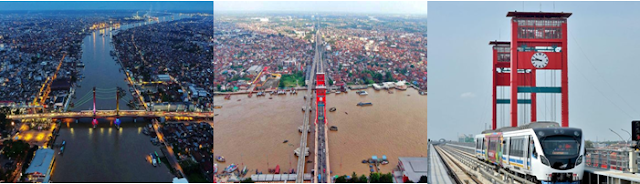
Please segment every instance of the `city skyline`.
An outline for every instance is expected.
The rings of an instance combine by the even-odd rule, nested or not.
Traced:
[[[348,13],[365,14],[369,13],[374,14],[398,14],[427,15],[427,3],[420,1],[402,1],[398,2],[382,1],[348,1],[344,2],[330,1],[285,1],[216,1],[214,4],[214,12],[218,13],[231,12],[307,12],[330,13]]]
[[[40,1],[30,1],[24,2],[16,1],[0,1],[0,11],[20,11],[28,10],[37,11],[73,10],[142,10],[165,11],[163,10],[172,11],[186,10],[197,11],[211,11],[213,6],[213,1],[131,1],[48,1],[44,2]]]

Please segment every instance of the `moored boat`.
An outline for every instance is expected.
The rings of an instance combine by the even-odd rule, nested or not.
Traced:
[[[244,166],[240,173],[242,175],[246,175],[248,171],[247,167],[245,166]]]
[[[239,168],[236,167],[238,166],[236,165],[232,163],[232,164],[225,168],[224,172],[230,173],[235,171]]]
[[[369,102],[366,103],[360,102],[356,105],[359,106],[368,106],[373,104]]]
[[[218,156],[217,158],[216,156],[216,161],[220,162],[224,162],[227,160],[222,156]]]

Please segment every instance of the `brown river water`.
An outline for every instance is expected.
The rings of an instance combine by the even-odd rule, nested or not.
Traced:
[[[394,90],[394,94],[389,94],[384,90],[376,91],[369,87],[367,96],[359,96],[353,90],[348,93],[336,94],[332,93],[327,95],[327,108],[336,107],[337,111],[327,113],[328,126],[338,126],[338,131],[329,132],[328,137],[330,152],[330,164],[333,175],[340,174],[350,175],[353,171],[360,175],[369,173],[369,166],[360,162],[374,155],[381,157],[385,154],[391,164],[380,166],[381,172],[386,173],[391,171],[398,163],[398,157],[419,157],[426,156],[427,150],[427,96],[420,96],[417,90],[411,89],[404,91]],[[239,169],[246,165],[249,170],[249,174],[255,174],[256,169],[266,174],[268,169],[280,165],[282,172],[288,171],[296,167],[297,158],[292,151],[300,146],[300,134],[297,128],[302,125],[303,115],[301,108],[304,103],[303,90],[297,95],[272,95],[273,99],[269,99],[269,95],[249,98],[245,95],[233,95],[230,100],[225,100],[223,95],[214,97],[214,104],[224,106],[220,109],[214,109],[214,121],[216,125],[214,137],[215,156],[221,155],[227,159],[225,163],[217,163],[220,172],[230,163],[240,164]],[[312,141],[314,136],[313,131],[309,136],[308,143],[311,153],[307,160],[313,160],[314,150]],[[372,102],[372,106],[357,107],[358,102]],[[305,172],[310,172],[312,165],[308,163]],[[282,142],[288,139],[288,143]]]

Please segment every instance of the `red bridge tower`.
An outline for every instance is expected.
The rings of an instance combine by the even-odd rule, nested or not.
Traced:
[[[493,46],[493,100],[492,129],[497,129],[497,104],[509,104],[511,113],[510,121],[512,127],[518,127],[518,104],[530,104],[531,114],[531,122],[537,121],[537,104],[536,93],[552,93],[561,94],[561,120],[562,127],[568,127],[569,120],[568,113],[568,86],[567,19],[572,13],[544,12],[508,12],[507,17],[511,17],[512,41],[493,41],[489,44]],[[538,86],[536,82],[536,72],[542,70],[551,70],[551,72],[560,72],[560,86]],[[510,99],[497,99],[497,87],[510,86]],[[530,99],[518,99],[518,93],[530,93]]]

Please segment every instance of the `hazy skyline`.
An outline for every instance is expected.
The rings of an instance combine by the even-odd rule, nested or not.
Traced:
[[[166,10],[170,11],[175,10],[181,10],[212,11],[213,5],[212,1],[206,2],[208,1],[25,1],[21,2],[5,1],[0,1],[0,11],[17,10],[148,10],[150,9],[159,11]]]
[[[281,11],[304,12],[341,12],[387,14],[416,14],[427,15],[427,2],[421,1],[403,1],[399,2],[377,1],[365,2],[367,1],[348,1],[344,2],[338,1],[275,1],[271,2],[265,1],[224,1],[220,2],[216,1],[214,4],[214,11]]]
[[[570,12],[574,14],[568,19],[569,105],[569,127],[582,128],[586,139],[595,140],[621,140],[610,128],[628,140],[630,135],[620,129],[631,132],[631,121],[640,119],[640,107],[632,107],[640,102],[640,96],[636,93],[640,88],[637,82],[640,78],[636,71],[640,67],[635,54],[640,47],[640,38],[636,36],[640,29],[640,20],[635,18],[640,16],[640,12],[636,11],[640,6],[638,2],[430,2],[429,29],[429,97],[428,136],[432,139],[456,139],[457,134],[479,134],[485,125],[491,125],[492,50],[488,44],[490,40],[510,40],[510,19],[505,15],[510,11],[543,11]],[[549,98],[546,106],[538,93],[538,121],[547,120],[560,122],[559,94],[555,117],[548,105],[552,102]],[[509,123],[509,108],[505,105],[504,109],[506,122],[498,122],[498,127]]]

